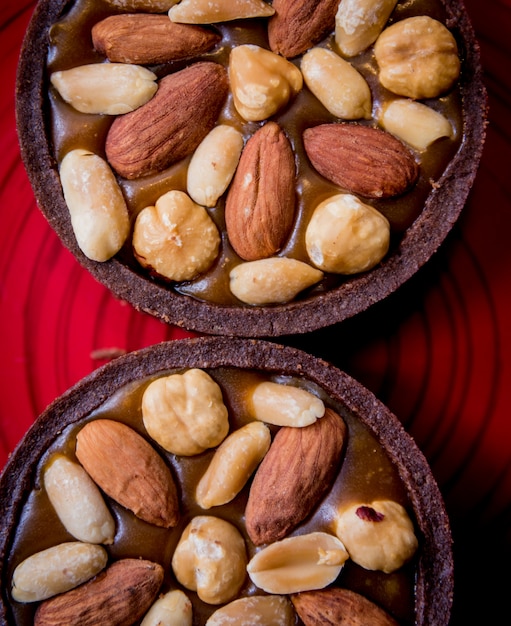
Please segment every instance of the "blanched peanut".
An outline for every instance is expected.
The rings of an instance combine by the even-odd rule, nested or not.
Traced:
[[[372,109],[372,99],[369,86],[363,76],[347,61],[343,59],[331,50],[317,47],[309,50],[303,57],[301,64],[301,70],[308,87],[330,113],[342,119],[353,120],[363,118],[370,119]]]
[[[362,203],[356,196],[349,194],[337,194],[320,203],[316,208],[307,227],[305,237],[307,251],[312,262],[323,271],[342,274],[355,274],[371,269],[384,257],[388,250],[390,239],[390,225],[384,215],[370,205]]]
[[[99,489],[82,466],[59,454],[51,461],[44,473],[44,486],[50,501],[66,530],[77,539],[85,542],[110,544],[114,541],[115,527],[115,522],[107,507]]]
[[[335,533],[345,545],[352,560],[359,565],[369,570],[380,570],[386,573],[390,573],[398,569],[408,561],[414,554],[418,546],[418,542],[414,532],[413,524],[404,508],[396,502],[388,500],[381,500],[368,503],[355,503],[338,510],[335,521]]]
[[[190,600],[183,591],[176,589],[166,593],[155,602],[146,614],[140,626],[191,626],[193,614],[192,604]]]
[[[174,190],[166,193],[157,200],[155,206],[146,207],[138,214],[135,224],[133,236],[133,247],[135,255],[141,265],[172,281],[191,280],[210,267],[218,255],[220,240],[218,229],[204,208],[193,202],[189,196],[183,192]]]
[[[324,277],[322,272],[301,261],[285,257],[272,257],[264,259],[242,263],[231,270],[230,275],[230,290],[238,299],[247,304],[254,305],[261,305],[287,302],[295,298],[300,292],[317,283]]]
[[[303,79],[300,70],[293,64],[286,59],[264,48],[251,44],[245,44],[233,48],[230,54],[229,65],[229,74],[234,104],[239,114],[247,121],[261,121],[270,117],[287,105],[290,100],[302,89]]]
[[[290,537],[270,544],[255,554],[246,568],[253,583],[268,593],[283,594],[289,594],[307,590],[324,588],[336,579],[349,555],[341,541],[335,536],[322,532],[313,532],[308,534]]]
[[[79,111],[83,113],[117,115],[131,112],[150,100],[157,90],[156,75],[146,68],[136,65],[121,63],[95,63],[75,67],[70,69],[52,73],[50,77],[51,82],[63,99]]]
[[[170,19],[175,22],[179,22],[197,24],[207,24],[245,18],[268,17],[274,14],[274,9],[267,3],[262,0],[229,0],[228,2],[220,0],[181,0],[178,5],[170,9],[169,14]]]
[[[445,137],[452,138],[454,134],[453,128],[447,118],[427,105],[408,99],[397,99],[387,104],[384,108],[380,117],[380,122],[384,129],[406,142],[417,150],[424,150],[438,139]]]
[[[269,448],[271,441],[270,431],[267,426],[259,422],[252,422],[236,430],[222,442],[196,488],[196,500],[201,507],[205,509],[230,502],[242,489]]]
[[[415,99],[436,98],[450,89],[459,76],[460,70],[460,63],[456,41],[450,31],[440,22],[428,16],[415,16],[397,22],[385,29],[375,42],[374,53],[379,69],[379,78],[382,85],[394,93]]]
[[[198,454],[208,448],[216,446],[225,438],[229,430],[228,413],[224,403],[220,387],[205,371],[198,369],[190,369],[182,374],[174,374],[160,378],[150,383],[143,394],[142,403],[142,413],[144,425],[149,435],[166,450],[175,454],[187,456]]]
[[[74,588],[92,578],[106,566],[108,555],[102,546],[77,541],[59,544],[30,556],[17,566],[13,574],[12,583],[12,597],[19,602],[34,602],[43,600]]]
[[[293,626],[295,623],[295,616],[293,608],[289,600],[283,596],[271,595],[264,596],[260,595],[258,596],[244,597],[233,601],[217,610],[210,616],[206,623],[206,626],[252,626],[256,624],[267,626]]]
[[[112,258],[120,249],[129,235],[130,223],[127,205],[116,179],[107,162],[97,155],[82,149],[75,149],[65,155],[60,166],[60,176],[64,197],[69,210],[73,230],[78,244],[83,253],[92,260],[102,262]]]
[[[356,55],[363,51],[373,43],[381,32],[395,7],[397,0],[341,0],[336,18],[335,40],[342,54],[349,57]]]
[[[325,406],[322,400],[305,389],[289,385],[265,381],[257,385],[251,395],[251,404],[250,411],[256,419],[268,423],[281,426],[303,427],[313,423],[325,414]]]
[[[247,560],[244,540],[237,528],[223,519],[211,516],[198,516],[193,518],[183,532],[172,558],[172,568],[177,579],[185,588],[197,592],[200,599],[209,604],[222,604],[234,599],[245,580]]]
[[[190,161],[187,173],[187,191],[191,198],[198,204],[208,207],[214,207],[220,197],[226,190],[235,172],[244,144],[242,134],[233,127],[226,124],[222,124],[217,126],[208,134],[195,151]]]

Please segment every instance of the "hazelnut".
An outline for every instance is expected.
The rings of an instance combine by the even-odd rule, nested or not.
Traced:
[[[388,500],[381,500],[365,504],[361,503],[352,504],[338,511],[335,520],[335,532],[344,544],[352,560],[359,565],[369,570],[380,570],[386,573],[390,573],[398,569],[412,558],[418,546],[418,542],[414,532],[413,524],[404,507],[396,502]]]
[[[144,425],[149,435],[166,450],[175,454],[187,456],[198,454],[207,449],[218,445],[226,436],[229,429],[228,412],[224,403],[220,387],[207,373],[199,369],[191,369],[181,374],[174,374],[160,378],[150,383],[143,394],[142,403],[142,413]]]
[[[342,274],[354,274],[371,269],[384,257],[388,250],[390,239],[390,225],[384,215],[371,206],[363,203],[356,196],[349,194],[338,194],[328,198],[317,206],[306,229],[306,248],[312,262],[323,271]]]
[[[204,207],[194,203],[188,195],[183,192],[174,190],[168,192],[159,198],[154,206],[145,207],[138,215],[135,224],[132,243],[135,255],[141,265],[152,270],[157,274],[173,281],[191,280],[211,267],[218,254],[220,242],[218,229]]]
[[[415,99],[436,98],[450,89],[459,76],[460,70],[460,63],[456,41],[450,31],[440,22],[428,16],[414,16],[395,23],[384,30],[374,45],[375,58],[379,67],[379,80],[384,87],[399,95]]]
[[[183,532],[172,558],[172,568],[177,579],[185,588],[197,592],[200,599],[209,604],[222,604],[234,599],[245,580],[247,560],[244,540],[237,528],[229,522],[213,516],[195,516]]]

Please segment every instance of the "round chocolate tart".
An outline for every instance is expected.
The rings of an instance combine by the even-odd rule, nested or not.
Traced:
[[[164,343],[123,356],[97,370],[52,403],[33,425],[7,463],[0,480],[2,515],[0,530],[1,585],[0,618],[1,624],[157,624],[146,612],[160,598],[178,595],[185,614],[182,624],[217,624],[237,614],[238,623],[318,624],[323,610],[340,621],[361,612],[382,624],[448,624],[454,587],[450,529],[441,494],[422,453],[394,415],[361,385],[330,364],[299,350],[260,340],[202,337]],[[86,475],[101,502],[91,510],[86,503],[94,500],[79,473]],[[72,558],[66,550],[83,550],[86,556]],[[244,436],[248,428],[259,432],[250,439]]]
[[[20,57],[17,85],[17,123],[22,156],[40,209],[60,238],[86,269],[120,298],[166,322],[205,334],[264,337],[305,333],[340,322],[364,310],[396,290],[425,264],[446,238],[466,202],[479,163],[485,135],[486,99],[477,43],[464,6],[459,0],[421,0],[379,3],[392,9],[376,41],[358,51],[338,41],[337,2],[324,0],[313,13],[282,0],[269,3],[252,0],[235,4],[240,13],[197,24],[182,23],[203,0],[175,2],[54,0],[40,0],[29,26]],[[110,109],[101,103],[122,79],[70,77],[65,72],[89,65],[136,67],[137,75]],[[416,45],[427,48],[427,64],[418,70],[433,79],[433,88],[412,85],[409,58],[392,58],[388,40],[416,60]],[[427,18],[434,24],[432,39],[418,26],[410,40],[402,41],[407,29],[391,30],[406,21]],[[106,198],[118,208],[107,209],[100,226],[90,216]],[[269,90],[270,109],[252,113],[253,100]],[[388,84],[382,74],[403,71],[402,85]],[[311,37],[299,49],[286,47],[292,39],[301,40],[308,31]],[[157,29],[171,27],[190,29],[164,37]],[[338,67],[333,77],[324,68],[332,54]],[[326,101],[331,90],[343,106],[340,111]],[[361,96],[356,102],[343,102],[350,88]],[[425,125],[427,139],[410,134]],[[86,173],[93,182],[76,187]],[[150,18],[166,21],[163,26],[150,23]],[[93,167],[90,152],[101,161]],[[134,95],[142,100],[125,104]]]

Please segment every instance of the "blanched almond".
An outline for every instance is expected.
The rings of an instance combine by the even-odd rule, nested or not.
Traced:
[[[189,195],[197,204],[207,207],[214,207],[220,197],[226,190],[236,170],[244,143],[242,134],[232,126],[225,124],[220,124],[213,129],[204,139],[193,154],[188,167],[187,176],[187,190]]]
[[[14,599],[19,602],[32,602],[44,600],[58,594],[63,593],[80,585],[94,576],[106,566],[108,556],[106,550],[101,546],[78,541],[62,543],[34,554],[26,559],[17,566],[13,574],[11,592]]]
[[[272,424],[281,426],[302,427],[312,424],[325,413],[325,407],[322,400],[307,390],[294,386],[268,381],[257,384],[251,395],[251,412],[256,419]]]
[[[177,22],[203,24],[213,23],[248,18],[267,17],[274,14],[274,9],[267,3],[262,0],[181,0],[177,6],[173,7],[169,10],[169,16],[172,21]]]
[[[268,593],[277,594],[289,594],[301,591],[324,588],[336,579],[349,556],[342,542],[332,535],[322,532],[314,532],[307,534],[290,537],[271,544],[255,554],[247,566],[247,570],[251,579],[255,585]]]
[[[352,120],[363,118],[370,119],[372,110],[372,97],[368,83],[360,73],[348,62],[331,50],[317,47],[310,50],[302,57],[301,70],[307,85],[312,92],[316,96],[329,112],[341,119]]]
[[[380,122],[384,129],[396,136],[418,150],[423,150],[440,138],[452,138],[454,134],[453,127],[447,118],[439,112],[424,104],[410,99],[396,99],[385,106],[380,117]]]
[[[192,626],[193,610],[192,604],[190,600],[184,592],[178,589],[174,589],[157,599],[146,614],[143,619],[140,626]]]
[[[60,166],[60,177],[64,196],[70,215],[72,227],[78,244],[83,253],[92,260],[102,262],[109,260],[121,249],[129,234],[130,223],[127,205],[119,185],[107,162],[98,155],[82,149],[74,149],[65,155]]]
[[[271,435],[267,426],[259,422],[251,422],[235,431],[224,440],[217,450],[206,471],[198,483],[196,490],[196,499],[199,505],[205,509],[230,502],[242,489],[269,448],[271,441]]]
[[[397,3],[397,0],[341,0],[336,17],[335,40],[342,54],[349,57],[357,55],[371,45],[382,31]]]
[[[141,66],[122,63],[96,63],[79,66],[66,70],[54,72],[50,77],[52,85],[56,88],[63,99],[79,111],[84,113],[118,115],[133,111],[149,101],[157,91],[156,76],[153,72]]]
[[[232,293],[242,302],[252,305],[260,305],[282,303],[288,302],[294,298],[301,292],[322,280],[323,275],[321,271],[302,261],[285,257],[271,257],[242,263],[231,270],[229,277],[230,281],[229,285]]]
[[[44,486],[47,494],[59,518],[68,532],[81,541],[92,543],[101,543],[110,544],[114,541],[115,527],[115,522],[105,503],[100,491],[83,467],[61,454],[51,460],[44,473]]]

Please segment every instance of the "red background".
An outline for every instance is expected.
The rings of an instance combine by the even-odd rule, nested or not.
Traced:
[[[511,536],[511,169],[511,0],[465,1],[479,39],[490,102],[490,122],[481,167],[466,208],[446,243],[422,271],[389,299],[356,318],[328,330],[277,340],[305,349],[336,364],[371,389],[397,415],[425,453],[444,496],[452,522],[456,565],[456,592],[452,625],[466,623],[468,618],[486,624],[509,615]],[[119,301],[89,276],[63,247],[38,210],[19,155],[14,118],[14,86],[17,61],[23,35],[35,3],[30,0],[4,0],[0,5],[0,57],[1,63],[0,136],[0,468],[35,417],[58,395],[104,362],[109,353],[118,354],[189,333],[165,325]]]

